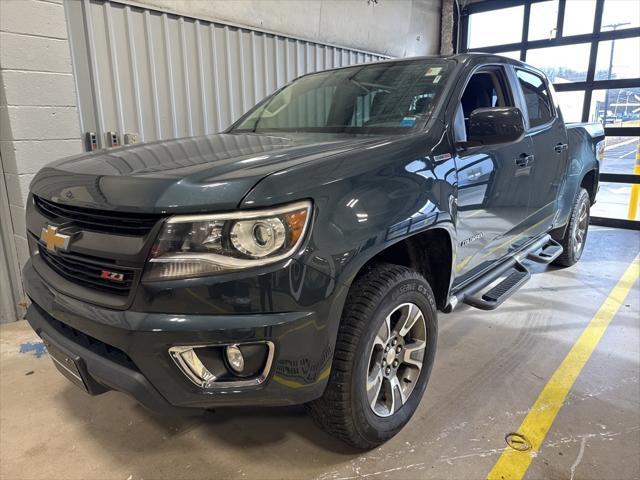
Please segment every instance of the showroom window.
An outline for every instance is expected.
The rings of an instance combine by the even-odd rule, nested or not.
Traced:
[[[459,51],[495,53],[524,61],[542,70],[553,84],[565,122],[601,122],[605,128],[606,142],[601,161],[600,188],[596,204],[592,210],[592,223],[640,229],[640,207],[637,200],[640,195],[640,1],[628,0],[488,0],[467,5],[462,12]],[[542,125],[552,111],[544,98],[545,90],[536,90],[535,78],[528,72],[518,70],[518,76],[525,94],[531,126]],[[498,24],[503,28],[496,30]]]

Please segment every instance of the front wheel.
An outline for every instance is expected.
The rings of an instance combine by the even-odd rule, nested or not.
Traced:
[[[563,252],[553,263],[560,266],[568,267],[573,265],[581,258],[586,242],[588,231],[590,215],[590,208],[591,204],[589,194],[584,188],[580,188],[573,205],[570,217],[569,222],[562,238],[555,238],[563,246]]]
[[[350,290],[341,321],[329,382],[323,397],[309,404],[309,411],[318,424],[330,433],[358,448],[369,449],[376,447],[398,433],[409,420],[417,408],[425,390],[433,363],[437,340],[437,315],[433,293],[428,283],[420,274],[404,267],[388,264],[374,264],[356,280]]]

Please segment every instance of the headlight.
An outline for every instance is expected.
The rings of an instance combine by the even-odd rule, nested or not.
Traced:
[[[158,280],[201,276],[215,273],[239,270],[273,263],[291,256],[301,244],[311,216],[311,201],[302,201],[280,207],[265,210],[247,211],[220,214],[173,216],[166,221],[151,251],[148,268],[145,274],[145,280]]]

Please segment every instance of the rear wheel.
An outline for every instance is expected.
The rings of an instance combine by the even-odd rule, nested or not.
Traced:
[[[398,433],[415,412],[426,387],[434,359],[437,337],[437,316],[434,297],[430,286],[422,276],[407,268],[389,264],[375,264],[367,269],[366,273],[356,280],[350,290],[341,321],[329,382],[323,397],[309,404],[309,410],[316,422],[327,431],[354,446],[365,449],[374,448]]]
[[[557,265],[568,267],[574,264],[581,258],[586,242],[588,232],[591,204],[589,194],[584,188],[580,188],[573,205],[569,222],[562,238],[555,238],[563,246],[563,252],[553,263]]]

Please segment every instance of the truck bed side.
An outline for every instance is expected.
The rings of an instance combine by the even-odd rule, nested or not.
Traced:
[[[555,222],[555,226],[563,226],[567,223],[576,194],[578,188],[583,187],[589,192],[592,204],[595,203],[598,186],[598,180],[600,165],[600,154],[604,146],[604,129],[600,123],[571,123],[566,125],[568,140],[568,162],[567,175],[562,181],[562,186],[558,201],[558,215]]]

